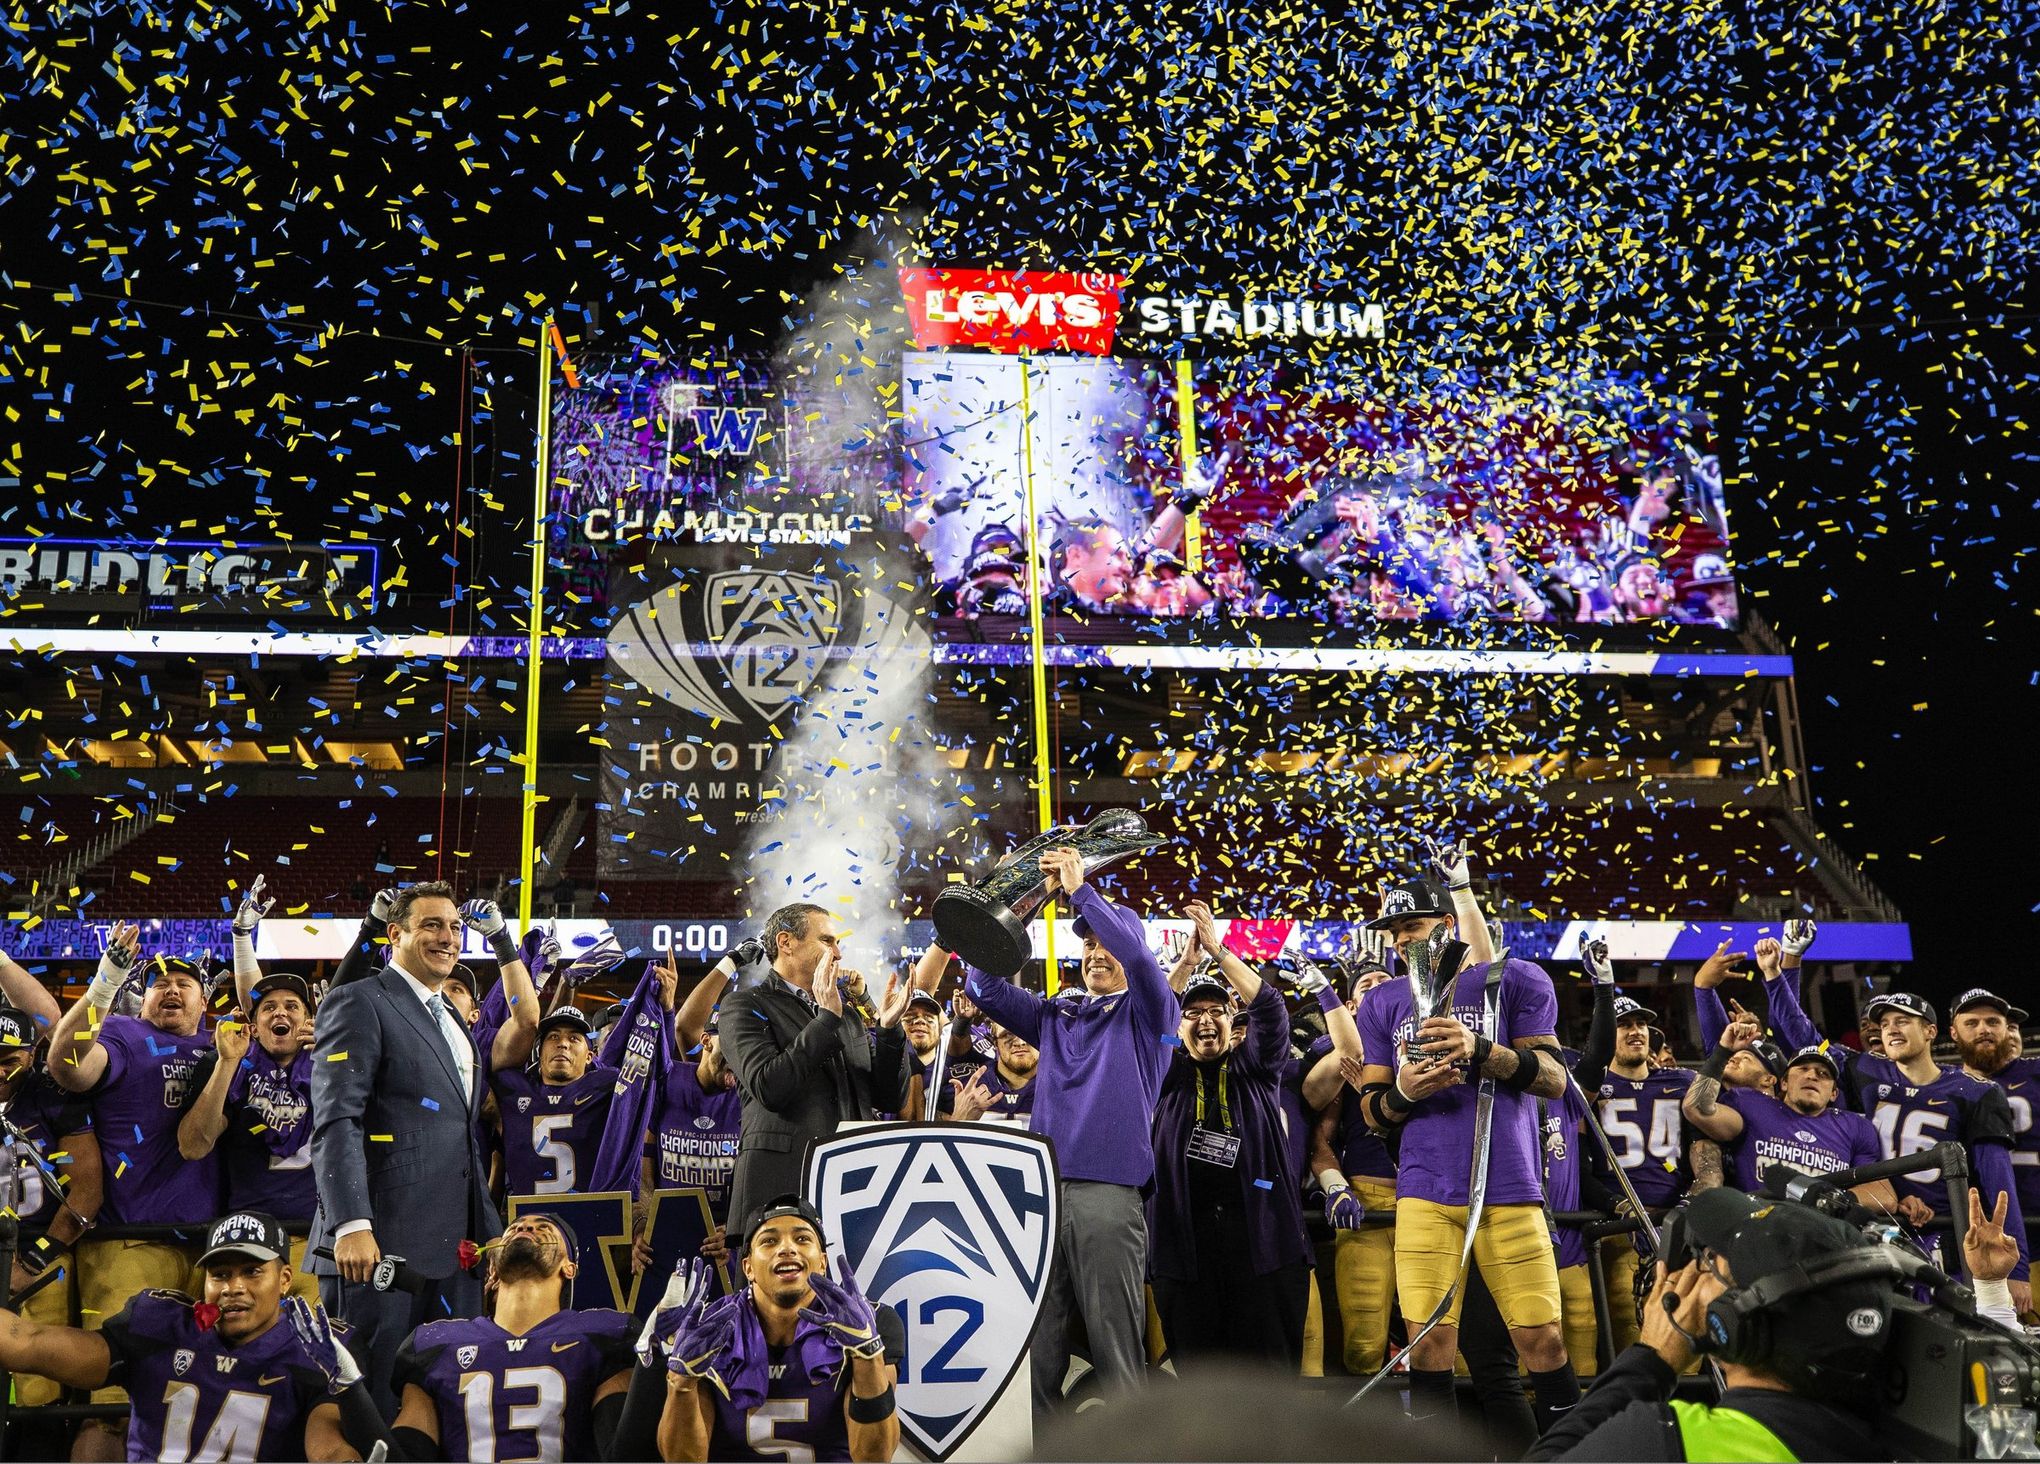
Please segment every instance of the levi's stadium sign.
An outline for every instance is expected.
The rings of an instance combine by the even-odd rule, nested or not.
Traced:
[[[1146,354],[1173,347],[1226,351],[1319,341],[1378,343],[1386,339],[1388,315],[1380,302],[1331,299],[1267,298],[1244,294],[1133,294],[1126,276],[1112,274],[934,268],[902,268],[899,280],[917,346],[926,349],[973,349],[1004,353],[1066,352],[1101,356]]]

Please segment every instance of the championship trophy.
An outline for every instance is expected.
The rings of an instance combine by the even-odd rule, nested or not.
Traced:
[[[1079,851],[1086,875],[1129,855],[1161,847],[1170,841],[1151,834],[1139,813],[1124,809],[1105,812],[1082,827],[1056,826],[1012,850],[989,875],[975,884],[945,889],[934,901],[932,916],[940,945],[989,975],[1005,978],[1017,973],[1033,954],[1026,924],[1048,899],[1046,877],[1038,867],[1040,856],[1051,847],[1070,846]]]

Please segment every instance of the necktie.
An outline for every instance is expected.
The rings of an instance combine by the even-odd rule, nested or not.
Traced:
[[[441,993],[435,992],[428,998],[427,1007],[444,1043],[445,1042],[454,1061],[455,1072],[461,1077],[464,1087],[469,1086],[466,1054],[448,1026],[449,1012]]]

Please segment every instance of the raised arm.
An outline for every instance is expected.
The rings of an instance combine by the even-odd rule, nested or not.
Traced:
[[[1190,901],[1182,913],[1194,923],[1193,946],[1216,962],[1223,976],[1244,1003],[1251,1002],[1259,992],[1263,983],[1258,975],[1235,954],[1224,946],[1219,938],[1214,915],[1203,901]]]
[[[1780,1037],[1788,1053],[1821,1044],[1823,1037],[1804,1010],[1798,993],[1799,979],[1796,967],[1784,968],[1785,951],[1779,942],[1767,938],[1756,943],[1755,952],[1766,992],[1769,1025]],[[1807,925],[1812,922],[1787,922]]]
[[[1306,962],[1299,979],[1299,991],[1315,1000],[1325,1019],[1333,1050],[1318,1060],[1305,1074],[1300,1094],[1306,1107],[1313,1110],[1325,1107],[1337,1096],[1343,1083],[1342,1062],[1364,1064],[1364,1048],[1352,1013],[1322,970],[1313,963]]]
[[[253,1012],[251,992],[262,976],[255,948],[255,938],[261,921],[274,903],[274,897],[265,897],[266,876],[257,874],[238,903],[232,922],[233,971],[237,1005],[242,1011]]]
[[[512,929],[499,906],[493,900],[481,899],[470,901],[460,909],[464,919],[488,941],[499,968],[499,987],[507,1003],[505,1016],[492,1041],[490,1059],[493,1071],[510,1071],[526,1063],[535,1045],[540,1012],[537,991]]]
[[[1434,871],[1441,877],[1451,897],[1458,937],[1467,947],[1466,962],[1485,966],[1493,961],[1496,953],[1485,915],[1471,889],[1469,856],[1464,846],[1454,841],[1437,841],[1426,838],[1427,851]]]
[[[227,1126],[225,1107],[232,1085],[250,1044],[250,1029],[238,1008],[216,1026],[214,1053],[201,1060],[202,1082],[195,1097],[180,1119],[177,1136],[180,1155],[187,1160],[200,1160],[210,1154]]]
[[[1143,1028],[1159,1039],[1173,1032],[1177,1024],[1177,1000],[1148,944],[1140,917],[1108,900],[1084,881],[1081,856],[1072,848],[1052,849],[1042,856],[1042,867],[1053,875],[1054,884],[1069,896],[1072,909],[1081,914],[1098,939],[1125,970],[1129,994]]]
[[[965,963],[965,989],[972,1001],[991,1019],[1013,1031],[1031,1045],[1039,1047],[1046,998],[999,978],[993,977]]]
[[[1732,940],[1724,939],[1713,954],[1701,966],[1694,976],[1695,999],[1701,1045],[1710,1050],[1718,1044],[1722,1033],[1729,1026],[1729,1016],[1716,988],[1729,976],[1742,974],[1733,969],[1747,957],[1747,953],[1731,951]]]
[[[1593,1006],[1586,1046],[1573,1071],[1574,1080],[1585,1095],[1596,1092],[1604,1080],[1607,1067],[1614,1055],[1616,1027],[1614,1013],[1615,981],[1606,940],[1582,935],[1579,948],[1579,956],[1593,989]]]
[[[400,891],[395,886],[377,890],[358,929],[353,943],[333,974],[330,985],[335,989],[375,974],[383,963],[381,942],[386,938],[390,912]]]
[[[63,1013],[51,1031],[48,1068],[58,1085],[72,1092],[86,1092],[95,1086],[107,1072],[108,1056],[98,1037],[100,1025],[128,979],[138,953],[139,927],[130,921],[116,926],[86,992]]]
[[[48,1032],[61,1017],[62,1008],[48,988],[37,978],[4,953],[0,951],[0,994],[4,994],[8,1004],[29,1015],[38,1031]]]
[[[709,1018],[741,972],[764,962],[766,955],[763,943],[754,937],[740,943],[733,951],[721,958],[681,1001],[674,1017],[674,1032],[679,1052],[689,1052],[703,1040]]]

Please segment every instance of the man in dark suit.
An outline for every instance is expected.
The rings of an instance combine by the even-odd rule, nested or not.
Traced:
[[[897,1024],[881,1027],[875,1047],[857,1014],[845,1011],[839,982],[855,974],[840,966],[838,923],[820,905],[793,903],[770,915],[761,936],[771,964],[745,974],[720,1005],[720,1047],[738,1082],[741,1099],[740,1144],[728,1213],[735,1224],[774,1197],[802,1191],[804,1154],[810,1141],[831,1136],[843,1120],[871,1120],[877,1110],[897,1111],[904,1087],[904,1036]]]
[[[460,958],[465,914],[492,942],[507,981],[518,976],[528,999],[530,984],[500,912],[488,901],[457,908],[450,886],[437,882],[412,885],[396,896],[389,912],[389,963],[375,976],[333,989],[320,1008],[312,1075],[312,1154],[319,1202],[309,1241],[327,1309],[349,1323],[370,1391],[387,1418],[397,1412],[390,1372],[408,1333],[424,1321],[475,1315],[482,1307],[481,1272],[461,1269],[459,1244],[492,1240],[502,1228],[487,1191],[488,1163],[478,1144],[475,1118],[485,1090],[485,1066],[465,1025],[449,1007],[439,989]],[[415,1287],[375,1291],[370,1282],[384,1257],[401,1257]],[[536,1020],[536,1000],[513,1002],[512,1021]]]

